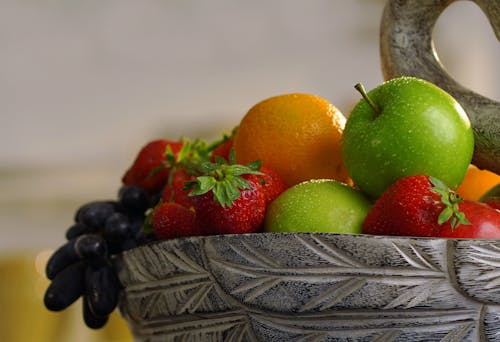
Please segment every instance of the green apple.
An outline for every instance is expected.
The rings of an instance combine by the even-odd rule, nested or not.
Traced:
[[[264,224],[264,230],[268,232],[328,232],[357,234],[362,232],[362,224],[371,206],[371,202],[359,191],[346,184],[331,179],[316,179],[303,182],[289,188],[271,203],[267,209]]]
[[[474,147],[474,139],[471,124],[467,115],[461,106],[452,96],[432,83],[418,78],[403,76],[385,82],[366,94],[362,86],[355,86],[364,96],[353,109],[348,117],[343,135],[342,150],[343,160],[351,178],[358,187],[372,198],[377,198],[390,185],[398,179],[404,176],[419,174],[429,175],[442,180],[452,189],[456,189],[463,179],[471,161]]]

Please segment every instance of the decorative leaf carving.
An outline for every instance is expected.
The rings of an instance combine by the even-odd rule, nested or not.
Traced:
[[[398,336],[400,335],[400,331],[394,330],[388,330],[390,331],[386,331],[381,334],[376,336],[371,342],[390,342],[395,341]]]
[[[262,277],[264,278],[259,278],[252,280],[241,286],[237,288],[233,292],[233,294],[247,290],[245,298],[245,302],[250,302],[257,298],[263,294],[268,290],[274,287],[279,284],[281,280],[277,278],[267,277]]]
[[[457,327],[449,331],[449,333],[439,342],[458,342],[463,341],[470,331],[474,326],[474,322],[469,322],[457,326]]]
[[[240,255],[249,262],[257,266],[264,268],[275,268],[280,265],[272,259],[267,257],[265,254],[261,253],[248,245],[247,243],[243,242],[242,245],[245,249],[240,248],[236,245],[231,247],[236,253]]]
[[[173,248],[171,252],[164,252],[162,253],[169,262],[174,265],[180,270],[186,272],[191,273],[208,274],[208,272],[194,261],[179,248]]]
[[[180,315],[186,312],[192,313],[195,312],[209,292],[213,287],[213,283],[208,283],[206,284],[200,284],[196,290],[188,296],[187,295],[185,301],[180,301],[178,306],[176,310],[176,315]]]
[[[407,336],[422,335],[438,332],[445,335],[443,341],[454,342],[462,341],[474,327],[476,312],[472,310],[462,310],[458,309],[446,310],[414,310],[389,310],[385,312],[365,310],[354,311],[350,310],[343,311],[339,310],[327,313],[316,313],[304,315],[270,315],[252,314],[252,319],[269,329],[277,332],[281,332],[285,335],[297,335],[295,341],[309,341],[321,337],[324,341],[331,337],[355,339],[362,336],[373,336],[373,341],[393,341],[405,334],[407,340],[413,340]]]
[[[311,333],[311,334],[300,336],[297,337],[291,340],[293,342],[321,342],[325,341],[326,337],[327,337],[326,334],[322,333]]]
[[[418,269],[437,271],[441,271],[436,266],[432,264],[432,261],[412,244],[410,243],[408,244],[410,248],[413,252],[414,256],[406,252],[394,242],[392,242],[392,245],[399,253],[408,263],[410,265]]]
[[[161,336],[162,341],[169,340],[192,341],[223,340],[225,334],[231,337],[230,341],[258,341],[253,333],[246,316],[237,312],[227,312],[225,313],[217,313],[193,316],[180,316],[175,320],[175,324],[167,319],[163,319],[151,320],[137,331],[145,341],[154,340],[155,336]]]
[[[320,311],[326,310],[334,306],[350,295],[359,290],[366,284],[366,278],[350,278],[352,279],[345,280],[335,284],[331,289],[323,294],[312,299],[303,306],[299,311],[302,312],[314,309],[322,310]]]
[[[474,260],[491,267],[491,270],[484,270],[483,274],[477,277],[477,280],[482,281],[486,281],[484,288],[487,289],[491,289],[500,286],[500,249],[497,245],[489,244],[489,248],[478,246],[471,246],[472,249],[476,251],[469,254],[469,257]]]
[[[321,234],[294,234],[279,236],[263,234],[237,236],[207,237],[154,244],[129,252],[122,265],[125,284],[123,309],[136,334],[148,342],[163,340],[194,341],[228,340],[235,341],[260,341],[276,335],[276,340],[306,342],[358,338],[364,341],[390,341],[425,340],[426,336],[439,337],[445,342],[452,342],[480,338],[496,340],[500,334],[496,325],[500,312],[496,298],[500,284],[500,244],[496,241],[476,242],[433,239],[375,238]],[[492,289],[489,302],[477,300],[476,293],[467,293],[471,283],[475,292]],[[471,275],[463,282],[463,273]]]
[[[312,239],[317,245],[314,244],[299,236],[297,236],[297,240],[298,240],[306,247],[325,260],[334,265],[345,267],[359,267],[364,266],[353,258],[343,253],[337,248],[334,247],[330,244],[324,241],[319,237],[313,236]],[[320,245],[323,248],[319,248]]]
[[[418,305],[426,302],[426,301],[439,286],[440,280],[430,280],[422,284],[404,289],[401,294],[384,307],[384,309],[390,309],[402,306],[407,309]]]
[[[225,338],[225,340],[230,341],[240,342],[243,341],[256,341],[258,340],[250,326],[250,324],[242,324],[235,327],[231,330],[229,332]]]

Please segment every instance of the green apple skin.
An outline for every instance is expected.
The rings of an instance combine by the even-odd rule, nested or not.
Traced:
[[[327,179],[316,179],[303,182],[289,188],[279,196],[268,206],[264,223],[264,230],[268,232],[327,232],[357,234],[362,232],[362,224],[371,206],[371,202],[360,191],[338,181]]]
[[[343,160],[351,178],[356,185],[373,199],[378,198],[387,187],[403,176],[422,174],[433,176],[444,181],[451,189],[456,189],[463,179],[472,158],[474,146],[473,132],[469,118],[461,106],[451,95],[428,81],[412,77],[403,76],[383,83],[368,93],[368,98],[377,106],[378,114],[364,98],[352,110],[347,120],[343,135],[342,148]]]

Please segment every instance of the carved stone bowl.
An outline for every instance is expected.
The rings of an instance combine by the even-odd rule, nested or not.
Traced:
[[[157,242],[125,252],[116,262],[123,287],[120,309],[137,341],[163,341],[500,341],[500,240],[445,239],[388,237],[319,233],[261,233],[245,235],[230,235],[186,238]]]

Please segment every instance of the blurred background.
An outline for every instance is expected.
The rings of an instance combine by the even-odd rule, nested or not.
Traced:
[[[50,313],[42,307],[42,297],[47,284],[43,274],[45,262],[52,251],[64,242],[64,231],[71,225],[74,212],[80,205],[92,200],[115,198],[123,173],[145,142],[160,137],[176,139],[182,136],[214,139],[233,128],[252,105],[268,97],[291,92],[313,93],[328,99],[346,115],[359,98],[352,85],[361,81],[368,90],[382,82],[378,44],[379,24],[385,0],[254,0],[250,1],[214,0],[144,0],[85,0],[1,0],[0,5],[0,244],[0,306],[3,312],[0,322],[0,341],[131,341],[125,325],[117,314],[105,330],[91,331],[81,324],[79,303],[63,313]],[[440,18],[435,30],[435,44],[442,63],[460,83],[490,98],[500,100],[500,47],[485,16],[473,2],[461,1],[451,5]]]

